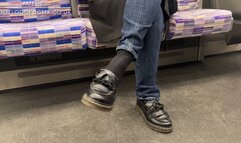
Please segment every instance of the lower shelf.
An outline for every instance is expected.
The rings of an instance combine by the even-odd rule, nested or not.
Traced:
[[[212,35],[204,37],[203,41],[202,46],[204,56],[208,56],[220,54],[232,52],[241,51],[241,44],[239,44],[227,45],[226,39],[226,35],[224,34],[219,34],[215,35]]]
[[[0,91],[6,90],[37,85],[51,83],[71,80],[89,77],[91,77],[101,68],[107,65],[111,58],[95,59],[93,57],[93,60],[83,61],[72,63],[65,63],[61,64],[38,67],[23,69],[17,69],[6,71],[0,72],[0,80],[1,78],[0,87]],[[198,61],[198,57],[199,47],[192,47],[190,48],[173,50],[162,52],[160,54],[159,66],[162,66],[175,64],[189,62]],[[134,69],[134,63],[127,67],[129,71]]]

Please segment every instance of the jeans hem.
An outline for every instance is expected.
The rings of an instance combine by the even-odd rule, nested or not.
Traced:
[[[159,101],[160,99],[160,97],[148,97],[142,98],[144,97],[137,96],[137,100],[141,100],[154,101],[152,100]]]
[[[116,49],[116,51],[120,50],[124,50],[130,52],[133,56],[135,61],[136,59],[137,61],[138,55],[137,57],[137,52],[133,49],[128,47],[122,46],[118,46]]]

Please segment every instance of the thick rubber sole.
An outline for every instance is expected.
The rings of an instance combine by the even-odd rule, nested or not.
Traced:
[[[145,122],[151,129],[156,131],[159,132],[167,134],[167,133],[171,133],[173,130],[173,128],[172,127],[166,128],[168,127],[163,127],[156,125],[152,123],[147,120],[144,114],[138,105],[136,105],[137,109],[141,114]]]
[[[84,105],[95,108],[96,109],[103,111],[111,111],[113,107],[114,106],[109,106],[98,103],[98,101],[94,101],[96,100],[89,98],[91,97],[88,97],[87,93],[85,93],[82,98],[81,101]]]

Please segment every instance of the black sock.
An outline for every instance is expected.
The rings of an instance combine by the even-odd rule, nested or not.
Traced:
[[[118,49],[117,54],[111,61],[106,68],[107,69],[113,72],[118,78],[120,80],[126,70],[128,66],[133,60],[134,57],[133,56],[131,53],[124,50],[119,50]]]

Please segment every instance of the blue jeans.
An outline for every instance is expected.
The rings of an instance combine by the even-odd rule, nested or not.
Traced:
[[[121,37],[118,47],[117,45],[117,50],[125,50],[133,54],[136,60],[136,91],[137,99],[144,100],[159,100],[160,96],[160,92],[158,87],[156,83],[156,78],[158,63],[159,55],[161,40],[161,34],[163,30],[164,26],[163,13],[162,14],[161,4],[162,0],[127,0],[124,12],[124,18],[122,32],[122,39]]]

